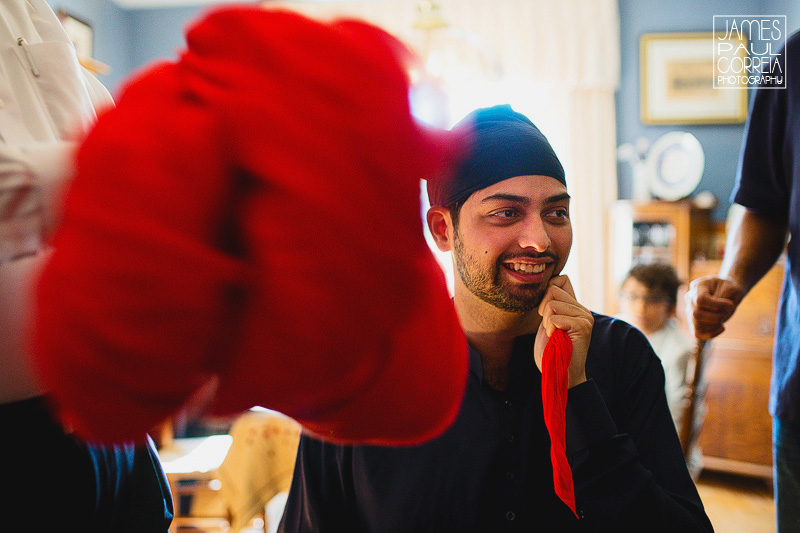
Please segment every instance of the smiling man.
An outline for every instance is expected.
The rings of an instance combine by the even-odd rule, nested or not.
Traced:
[[[663,368],[643,335],[626,323],[591,312],[577,301],[569,279],[561,273],[573,244],[565,172],[548,142],[532,122],[506,105],[475,111],[456,128],[470,128],[475,141],[471,154],[453,174],[427,183],[431,206],[426,220],[439,249],[452,252],[455,270],[454,304],[469,343],[470,365],[467,388],[457,420],[440,438],[415,447],[338,446],[303,435],[281,531],[467,532],[510,531],[712,531],[711,526],[687,470],[665,398]],[[567,374],[566,453],[575,487],[576,513],[556,495],[542,397],[542,363],[546,344],[557,328],[564,332],[573,346]],[[430,335],[437,335],[437,324],[430,324]]]
[[[464,284],[468,291],[486,302],[506,311],[526,312],[536,307],[543,297],[544,281],[551,277],[554,270],[559,270],[563,267],[571,242],[571,230],[568,217],[569,196],[565,191],[543,199],[527,197],[524,193],[530,189],[531,181],[537,181],[539,176],[514,177],[502,185],[492,186],[482,192],[480,200],[475,202],[478,214],[476,237],[499,237],[506,240],[515,238],[513,227],[526,210],[540,208],[531,204],[535,201],[548,209],[542,224],[530,229],[539,233],[523,235],[535,253],[520,251],[504,251],[498,259],[498,265],[480,265],[480,256],[472,256],[465,249],[463,230],[454,232],[453,242],[460,282]],[[544,229],[545,222],[552,228],[554,240],[552,250],[550,232]],[[498,231],[481,231],[481,223]],[[501,277],[503,267],[511,273]],[[521,188],[520,195],[508,191]],[[439,215],[439,210],[433,210],[432,214]],[[450,222],[457,225],[457,219]],[[489,277],[493,269],[495,274]]]

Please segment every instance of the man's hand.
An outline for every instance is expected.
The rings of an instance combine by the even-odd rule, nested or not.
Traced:
[[[723,325],[733,314],[744,295],[744,288],[740,283],[728,278],[720,278],[713,275],[693,280],[685,297],[687,323],[697,339],[705,340],[713,338],[722,333],[725,329]]]
[[[561,329],[567,334],[572,343],[572,356],[568,370],[569,378],[568,387],[570,388],[586,381],[585,366],[594,320],[590,311],[577,302],[572,285],[567,276],[561,275],[550,280],[548,288],[538,309],[542,319],[537,335],[534,350],[535,361],[539,369],[542,370],[542,359],[545,345],[555,329]]]

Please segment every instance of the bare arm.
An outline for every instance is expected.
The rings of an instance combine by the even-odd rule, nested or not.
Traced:
[[[733,279],[743,287],[745,294],[770,270],[784,249],[787,239],[788,223],[778,221],[748,209],[737,223],[732,227],[726,243],[726,252],[720,271],[720,277]]]

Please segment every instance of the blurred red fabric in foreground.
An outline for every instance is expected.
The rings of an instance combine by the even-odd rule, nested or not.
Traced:
[[[216,376],[220,383],[210,412],[224,415],[260,405],[284,412],[321,436],[334,440],[393,444],[414,443],[436,436],[450,424],[459,409],[467,374],[466,342],[447,292],[444,277],[423,239],[420,216],[419,179],[446,168],[464,149],[467,140],[449,132],[427,130],[414,121],[409,111],[405,48],[378,28],[354,21],[316,22],[290,12],[237,7],[215,10],[188,30],[188,48],[177,62],[158,64],[129,83],[115,108],[103,115],[80,149],[77,175],[67,197],[63,223],[54,241],[55,252],[42,277],[38,295],[38,320],[34,338],[40,371],[62,414],[86,437],[107,441],[136,438],[182,406],[195,391]]]

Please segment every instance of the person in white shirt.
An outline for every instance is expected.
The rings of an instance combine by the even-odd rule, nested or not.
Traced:
[[[620,317],[640,329],[646,336],[656,354],[661,361],[665,374],[665,390],[670,411],[677,429],[681,431],[684,412],[684,399],[687,394],[689,365],[695,344],[680,330],[675,314],[678,291],[681,283],[674,268],[670,264],[658,263],[636,265],[628,273],[621,287],[619,296],[620,310]],[[695,446],[690,454],[689,469],[694,478],[699,473],[700,463],[699,449]],[[704,410],[702,406],[695,416],[695,425],[701,422]]]
[[[675,313],[678,287],[681,285],[673,266],[661,263],[635,265],[629,272],[621,287],[619,298],[620,302],[620,317],[638,328],[645,334],[664,367],[666,382],[665,387],[670,410],[677,428],[681,428],[682,402],[687,384],[687,370],[693,346],[688,337],[679,330]]]
[[[89,445],[71,437],[56,421],[47,404],[47,397],[32,367],[28,339],[37,275],[48,254],[46,240],[58,221],[59,202],[72,173],[72,159],[78,143],[103,108],[114,104],[104,86],[79,64],[73,45],[46,0],[4,0],[0,5],[0,425],[3,429],[0,450],[5,463],[4,482],[12,491],[0,500],[0,513],[9,531],[37,531],[56,527],[84,531],[166,531],[172,517],[171,497],[151,442],[109,446]]]

